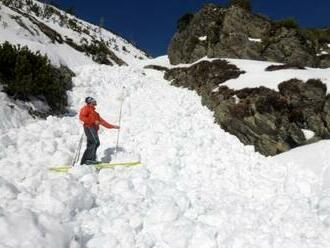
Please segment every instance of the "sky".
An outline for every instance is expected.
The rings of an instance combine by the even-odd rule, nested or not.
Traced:
[[[207,3],[226,4],[227,0],[215,0],[211,1],[199,0],[95,0],[91,1],[71,0],[52,0],[65,8],[73,6],[78,17],[96,24],[100,23],[102,17],[104,20],[104,25],[132,42],[137,46],[147,52],[154,57],[166,54],[168,45],[176,30],[176,22],[182,15],[188,12],[195,12],[199,10],[203,4]],[[275,0],[253,0],[252,4],[254,11],[264,14],[273,19],[280,19],[293,16],[301,27],[313,27],[330,26],[330,17],[329,13],[330,5],[330,0]]]

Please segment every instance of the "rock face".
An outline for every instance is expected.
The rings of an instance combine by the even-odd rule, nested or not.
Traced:
[[[243,72],[236,67],[223,60],[216,60],[211,62],[207,61],[203,61],[188,68],[178,68],[166,70],[165,74],[165,78],[172,81],[173,85],[186,87],[190,89],[195,90],[201,95],[203,104],[210,108],[214,113],[216,122],[220,124],[222,128],[236,136],[245,144],[254,145],[256,150],[265,155],[275,155],[295,147],[310,143],[323,138],[328,138],[330,135],[330,96],[326,94],[327,90],[326,85],[319,80],[310,80],[303,82],[297,79],[293,79],[279,84],[279,91],[275,91],[264,87],[254,88],[248,88],[240,90],[234,90],[224,86],[217,86],[229,79],[239,77]],[[311,140],[306,140],[302,129],[307,129],[312,131],[316,134]]]
[[[179,29],[172,39],[168,51],[169,59],[172,64],[187,63],[191,63],[205,56],[212,58],[221,57],[274,61],[283,63],[294,64],[301,66],[318,67],[328,67],[330,64],[330,56],[317,56],[320,48],[317,44],[304,36],[302,31],[296,28],[274,22],[260,15],[255,14],[240,7],[236,6],[225,8],[212,4],[207,4],[199,12],[185,16],[179,20]]]
[[[240,74],[245,72],[239,70],[236,66],[230,64],[224,60],[216,60],[211,62],[209,61],[203,61],[192,66],[187,68],[176,68],[169,70],[165,73],[165,79],[169,80],[173,80],[172,84],[176,86],[183,86],[188,88],[192,90],[196,90],[198,94],[208,96],[210,92],[220,84],[230,79],[239,77]]]

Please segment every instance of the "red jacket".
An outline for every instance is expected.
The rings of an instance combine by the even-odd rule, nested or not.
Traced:
[[[95,124],[96,121],[99,121],[99,124],[107,128],[114,128],[115,126],[107,122],[99,116],[101,115],[95,111],[95,107],[91,105],[86,105],[80,109],[79,119],[83,122],[85,127],[95,127],[98,129],[99,129],[99,125]]]

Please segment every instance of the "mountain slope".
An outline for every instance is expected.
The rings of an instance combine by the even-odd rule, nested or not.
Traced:
[[[72,160],[81,132],[81,126],[76,117],[53,118],[37,121],[19,129],[8,129],[1,134],[0,187],[3,197],[1,203],[0,234],[2,245],[15,248],[20,244],[30,247],[194,247],[315,247],[324,248],[330,246],[326,197],[320,198],[322,194],[318,177],[293,165],[274,163],[254,152],[252,147],[244,146],[234,137],[223,131],[215,124],[211,112],[200,104],[200,97],[194,92],[170,86],[161,73],[139,67],[112,67],[95,65],[80,68],[75,78],[73,91],[70,95],[72,109],[79,109],[86,95],[92,95],[98,100],[98,109],[103,117],[113,123],[117,122],[123,86],[126,86],[120,142],[121,153],[117,157],[141,156],[142,166],[138,167],[96,171],[88,167],[75,167],[70,174],[55,174],[48,172],[47,167],[59,164],[68,164]],[[101,129],[100,135],[102,144],[98,152],[98,157],[107,161],[113,154],[117,131]]]
[[[126,40],[102,28],[81,20],[69,14],[50,5],[43,4],[34,0],[21,0],[19,1],[4,1],[0,3],[1,9],[0,8],[1,23],[0,27],[1,33],[0,42],[8,41],[13,44],[27,45],[33,51],[40,51],[48,56],[54,65],[66,65],[72,69],[76,66],[91,64],[95,61],[99,63],[113,65],[133,64],[142,59],[148,57],[145,53],[135,47]]]
[[[235,137],[229,134],[216,125],[213,113],[201,104],[201,97],[195,92],[182,88],[173,87],[169,81],[163,80],[165,73],[143,68],[148,64],[157,64],[170,67],[167,57],[151,60],[140,60],[130,53],[114,53],[129,66],[96,65],[91,58],[75,50],[56,36],[54,41],[40,30],[41,26],[21,17],[31,28],[38,30],[39,35],[35,36],[26,33],[26,29],[11,23],[10,29],[1,29],[11,40],[29,44],[31,48],[42,47],[52,58],[53,63],[65,63],[75,71],[72,91],[68,92],[70,109],[77,112],[84,103],[85,96],[94,96],[98,103],[97,108],[103,118],[117,125],[122,96],[124,100],[118,154],[113,154],[118,130],[100,129],[101,146],[98,151],[98,158],[104,161],[115,160],[141,159],[142,166],[97,171],[87,166],[76,166],[69,173],[61,174],[49,172],[47,167],[72,163],[83,129],[76,115],[59,117],[51,116],[44,120],[31,120],[18,105],[11,107],[12,102],[5,95],[0,95],[3,102],[0,108],[0,246],[12,248],[22,247],[27,248],[79,248],[127,248],[135,247],[152,248],[213,248],[217,247],[232,248],[248,247],[277,248],[287,247],[311,248],[330,248],[330,211],[329,182],[322,173],[314,173],[308,165],[303,169],[299,163],[290,163],[290,159],[279,160],[266,158],[255,152],[253,146],[245,146]],[[287,78],[293,74],[302,77],[309,73],[324,76],[329,84],[328,71],[315,69],[304,72],[293,70],[286,73],[271,72],[257,76],[266,67],[264,63],[252,61],[229,60],[247,71],[245,75],[226,84],[234,86],[271,78],[268,82],[275,88],[277,82],[273,78]],[[56,25],[53,29],[62,36],[67,29]],[[12,9],[3,7],[8,23]],[[78,42],[77,32],[68,31],[71,38]],[[49,24],[53,21],[34,19]],[[116,64],[109,54],[110,63]]]

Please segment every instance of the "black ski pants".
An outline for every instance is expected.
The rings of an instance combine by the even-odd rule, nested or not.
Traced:
[[[98,135],[98,130],[95,128],[97,127],[84,127],[84,131],[87,138],[87,146],[85,151],[83,155],[81,160],[81,164],[85,164],[87,160],[90,160],[95,161],[96,159],[96,155],[97,149],[100,145],[100,143]]]

